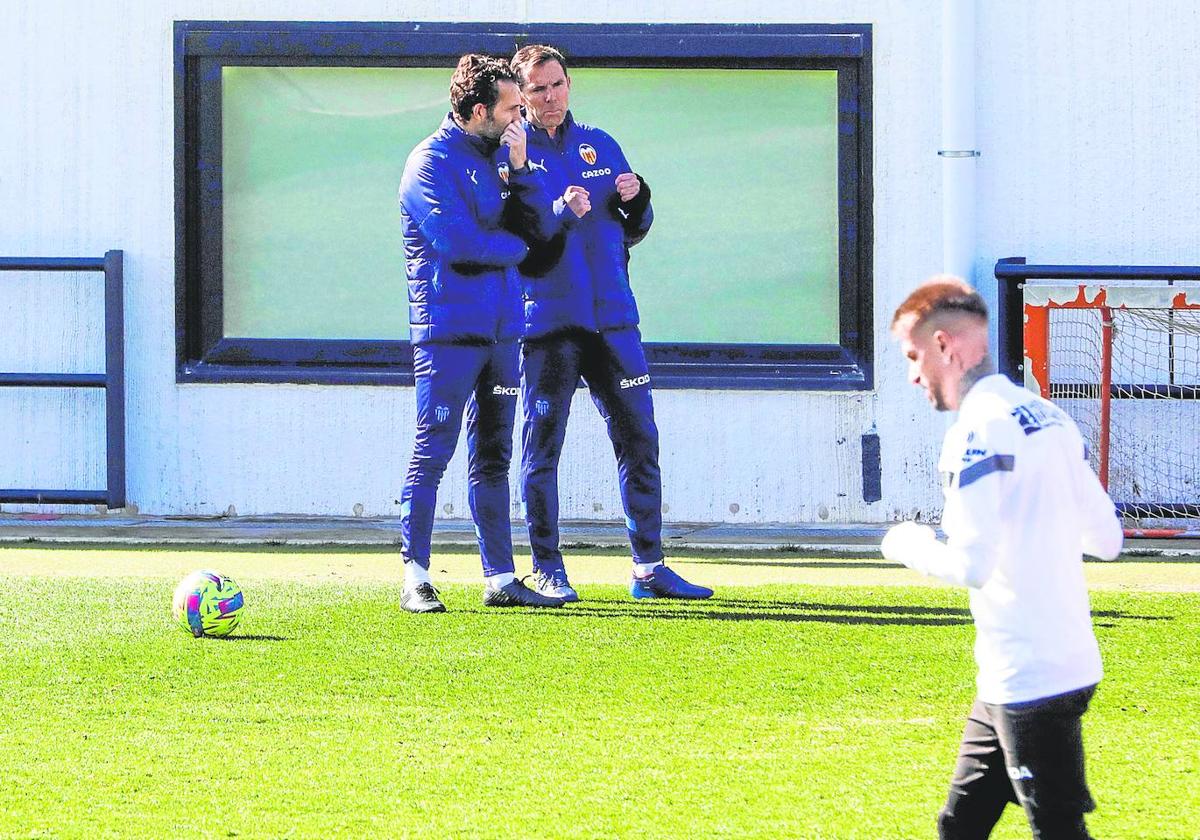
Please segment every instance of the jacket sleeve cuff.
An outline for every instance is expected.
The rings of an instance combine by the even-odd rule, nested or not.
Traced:
[[[561,196],[553,202],[553,212],[556,219],[565,229],[571,229],[577,225],[580,219]]]
[[[650,204],[650,188],[641,176],[637,175],[641,186],[637,195],[628,202],[621,201],[619,193],[614,193],[608,203],[608,207],[613,216],[619,221],[628,233],[641,232],[645,216]]]
[[[650,187],[640,174],[634,173],[638,179],[640,184],[640,188],[638,194],[630,201],[625,203],[626,208],[630,215],[640,217],[650,203],[651,195]]]

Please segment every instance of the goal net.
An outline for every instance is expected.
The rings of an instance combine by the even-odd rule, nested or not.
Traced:
[[[1085,439],[1092,464],[1125,519],[1127,531],[1135,535],[1165,536],[1200,533],[1200,285],[1126,281],[1082,285],[1027,282],[1023,288],[1024,312],[1025,384],[1058,404],[1073,417]]]

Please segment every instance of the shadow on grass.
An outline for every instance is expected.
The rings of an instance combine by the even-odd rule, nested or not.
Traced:
[[[293,641],[292,637],[286,637],[273,635],[257,634],[235,634],[223,637],[205,637],[222,642],[257,641],[270,641],[274,642],[287,641]]]
[[[690,603],[676,601],[634,603],[630,604],[595,602],[568,605],[562,608],[497,610],[475,609],[469,611],[491,614],[528,616],[534,613],[550,617],[712,621],[760,621],[794,623],[825,623],[846,625],[961,626],[973,624],[969,609],[896,605],[852,605],[805,602],[767,602],[744,599],[712,599]],[[1124,620],[1149,621],[1173,620],[1166,616],[1146,616],[1114,611],[1095,611],[1094,617]],[[1112,622],[1096,622],[1100,627],[1115,627]]]
[[[834,604],[810,602],[769,601],[729,598],[713,598],[708,601],[709,604],[720,605],[783,609],[799,609],[812,611],[925,615],[953,616],[970,617],[969,609],[945,607],[931,607],[912,605],[880,605]]]
[[[766,601],[748,599],[723,598],[713,598],[706,603],[711,604],[764,608],[769,609],[786,609],[791,608],[816,611],[862,613],[879,613],[899,615],[923,615],[956,616],[970,618],[971,614],[969,609],[947,607],[930,607],[914,605],[879,605],[833,604],[809,602]],[[1118,610],[1092,610],[1092,618],[1102,618],[1144,621],[1173,621],[1173,616],[1154,616],[1129,613]]]
[[[954,617],[928,617],[795,612],[741,609],[724,611],[701,607],[693,608],[682,608],[676,603],[668,605],[615,605],[611,608],[575,604],[562,608],[540,610],[494,611],[500,614],[527,616],[534,612],[549,617],[711,621],[749,621],[826,623],[856,625],[954,626],[971,624],[970,619]],[[839,606],[830,610],[842,610]]]
[[[905,568],[897,563],[845,560],[800,560],[792,562],[776,560],[761,560],[738,558],[688,558],[680,554],[673,553],[671,558],[697,565],[719,565],[753,567],[824,569],[887,569],[900,571]]]

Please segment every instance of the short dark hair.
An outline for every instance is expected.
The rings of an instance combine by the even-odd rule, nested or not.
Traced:
[[[962,313],[974,316],[986,322],[988,317],[988,309],[981,295],[962,279],[949,275],[936,275],[918,286],[900,305],[895,312],[891,326],[893,331],[901,319],[909,315],[914,315],[912,326],[913,330],[933,315],[944,313]]]
[[[452,76],[450,88],[450,100],[453,112],[464,121],[470,120],[475,104],[483,104],[491,114],[499,96],[499,82],[506,81],[518,84],[516,77],[503,60],[480,54],[466,54],[461,57]]]
[[[517,51],[510,63],[510,67],[517,80],[519,86],[524,87],[529,70],[548,61],[555,61],[559,63],[565,75],[569,75],[567,62],[562,53],[553,47],[546,45],[528,45]]]

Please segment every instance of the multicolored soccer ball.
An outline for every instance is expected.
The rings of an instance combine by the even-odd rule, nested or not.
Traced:
[[[196,637],[205,636],[222,637],[227,636],[238,626],[244,605],[243,591],[231,578],[212,571],[196,571],[185,577],[175,590],[173,600],[173,613],[177,622]]]

